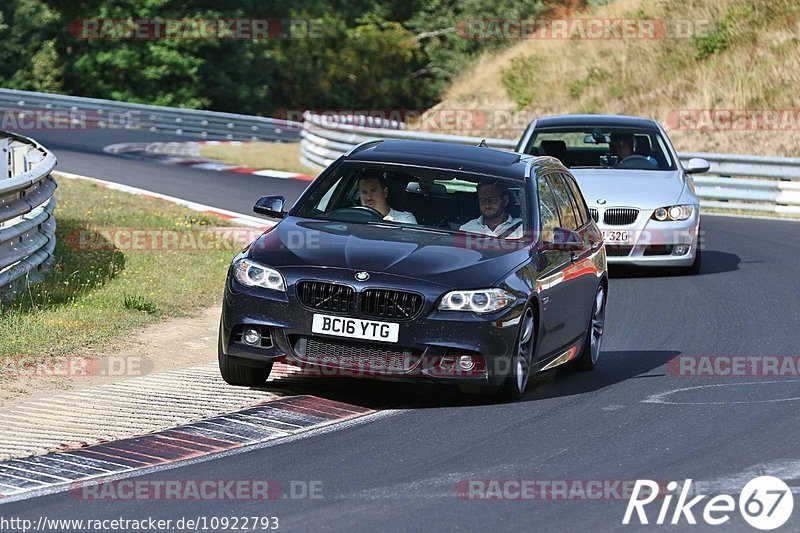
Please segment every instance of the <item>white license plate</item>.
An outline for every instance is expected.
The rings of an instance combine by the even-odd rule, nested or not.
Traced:
[[[629,236],[629,231],[621,231],[603,230],[604,241],[611,243],[628,242]]]
[[[398,342],[399,324],[328,315],[313,314],[312,333],[323,334],[344,337],[392,343]]]

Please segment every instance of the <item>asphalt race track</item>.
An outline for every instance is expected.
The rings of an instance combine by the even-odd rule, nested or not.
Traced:
[[[307,184],[284,180],[233,173],[194,169],[178,166],[168,166],[150,161],[112,156],[102,151],[105,146],[125,142],[173,142],[201,140],[193,137],[124,130],[88,130],[71,132],[57,131],[30,132],[31,136],[55,153],[58,160],[57,170],[103,179],[246,214],[252,214],[252,207],[258,197],[269,194],[284,195],[290,203],[295,201]]]
[[[744,480],[770,472],[800,491],[800,377],[698,377],[677,375],[665,365],[674,356],[797,356],[800,352],[799,224],[795,222],[707,216],[703,223],[705,247],[702,274],[693,278],[640,270],[612,270],[605,339],[599,367],[591,373],[555,372],[534,378],[523,402],[502,404],[460,394],[445,387],[335,380],[314,395],[385,410],[337,430],[322,432],[209,460],[145,474],[149,479],[267,479],[322,484],[322,498],[266,501],[82,502],[65,492],[3,504],[0,513],[5,517],[113,518],[227,516],[278,516],[281,530],[375,531],[380,530],[624,531],[652,529],[661,503],[647,507],[651,525],[621,526],[628,499],[483,501],[459,497],[455,489],[470,480],[656,480],[661,482],[695,480],[695,493],[739,495]],[[116,142],[164,139],[146,134],[88,132],[73,136],[43,134],[35,136],[58,155],[60,170],[114,181],[247,214],[259,195],[284,194],[293,202],[305,184],[253,176],[177,168],[105,155],[102,146]],[[724,529],[753,530],[736,511]],[[782,530],[800,531],[798,509]],[[689,526],[684,519],[675,530],[721,529],[705,525]],[[702,525],[702,507],[693,513]]]

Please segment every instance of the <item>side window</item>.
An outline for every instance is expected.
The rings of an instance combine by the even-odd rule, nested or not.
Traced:
[[[562,173],[562,177],[567,184],[572,193],[572,197],[575,204],[575,211],[580,226],[585,225],[589,219],[588,209],[585,203],[585,201],[575,179],[568,175]]]
[[[549,241],[553,241],[553,230],[560,225],[558,211],[547,179],[543,175],[537,179],[538,185],[538,190],[537,194],[539,203],[539,213],[541,225],[542,240]]]
[[[328,211],[331,199],[335,191],[340,188],[342,178],[339,178],[336,182],[323,196],[320,200],[317,207],[320,211],[324,212]]]
[[[566,184],[559,174],[553,174],[548,177],[552,188],[561,217],[562,227],[571,230],[577,230],[579,225],[575,215],[571,194]]]

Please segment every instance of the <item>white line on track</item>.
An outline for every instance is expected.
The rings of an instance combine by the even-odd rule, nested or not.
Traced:
[[[767,399],[763,400],[731,401],[708,401],[694,402],[672,401],[667,398],[676,393],[693,390],[718,388],[722,387],[731,386],[761,385],[779,383],[800,383],[800,380],[775,380],[771,381],[739,382],[712,384],[681,388],[675,389],[660,393],[654,394],[640,402],[647,403],[671,405],[721,405],[744,404],[773,403],[778,402],[795,401],[800,400],[800,396],[796,397]]]

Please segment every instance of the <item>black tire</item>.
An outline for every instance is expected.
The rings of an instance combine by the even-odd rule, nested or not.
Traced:
[[[222,336],[220,331],[218,342],[218,359],[221,376],[226,383],[237,386],[258,387],[263,386],[269,376],[273,365],[270,361],[266,366],[248,366],[238,362],[236,358],[225,354],[222,349]]]
[[[574,370],[584,371],[593,370],[596,366],[599,358],[605,324],[605,315],[607,299],[607,290],[605,285],[601,283],[596,291],[586,336],[579,355],[571,366]]]
[[[501,400],[515,401],[522,398],[529,382],[536,340],[536,330],[535,315],[531,307],[526,307],[520,318],[520,326],[515,347],[515,352],[511,357],[511,368],[503,383],[498,390],[498,395]]]

